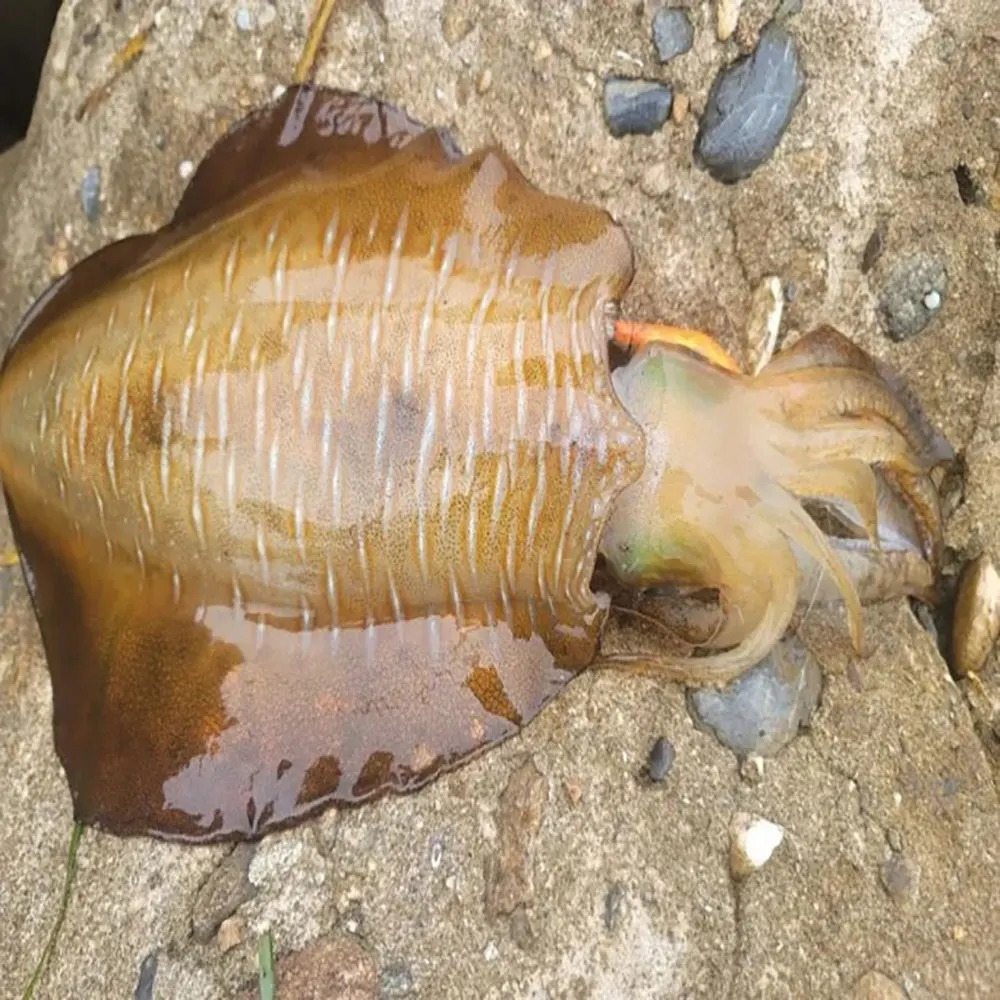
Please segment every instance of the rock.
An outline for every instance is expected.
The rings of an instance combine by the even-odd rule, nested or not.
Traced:
[[[377,1000],[379,979],[375,963],[368,951],[352,939],[337,934],[317,939],[303,950],[279,959],[275,967],[275,995],[282,1000]],[[254,989],[243,993],[238,1000],[259,1000],[258,991]]]
[[[431,837],[429,848],[429,862],[432,869],[437,870],[440,866],[443,859],[444,851],[444,839],[439,835],[435,835]]]
[[[664,737],[660,737],[654,744],[649,754],[646,770],[650,779],[655,782],[662,782],[672,770],[676,757],[676,751],[672,744]]]
[[[492,86],[493,76],[491,69],[486,66],[478,75],[476,81],[476,90],[478,94],[482,95],[488,92]]]
[[[885,890],[895,903],[902,905],[914,901],[918,895],[920,872],[919,866],[902,855],[894,853],[880,868],[880,879]]]
[[[849,996],[849,1000],[906,1000],[906,995],[901,987],[884,975],[874,970],[868,972],[856,982]]]
[[[908,339],[923,331],[940,310],[947,296],[948,276],[944,265],[938,258],[922,254],[915,254],[901,261],[892,272],[880,296],[879,311],[882,322],[890,338],[898,342]]]
[[[233,916],[224,920],[220,925],[216,937],[216,943],[221,953],[226,953],[244,941],[247,935],[246,923],[240,916]]]
[[[238,30],[245,32],[249,32],[253,30],[255,26],[255,22],[251,12],[248,8],[240,7],[236,10],[234,19]]]
[[[80,194],[83,211],[89,221],[93,223],[97,221],[100,211],[101,174],[99,166],[93,166],[88,169],[81,184]]]
[[[646,169],[640,179],[640,186],[643,192],[651,197],[659,198],[668,194],[671,187],[671,171],[665,163],[655,162]]]
[[[682,93],[675,96],[671,112],[671,119],[675,125],[680,125],[686,120],[690,107],[690,96]]]
[[[539,830],[548,798],[548,783],[529,757],[511,776],[500,798],[496,819],[498,831],[498,847],[496,853],[487,859],[485,867],[485,899],[487,913],[492,916],[511,914],[517,906],[530,902],[534,895],[532,851],[533,841]]]
[[[753,52],[720,71],[711,88],[695,142],[695,161],[717,180],[724,183],[733,183],[749,176],[773,154],[790,122],[805,87],[805,80],[794,39],[782,26],[772,22],[761,33],[759,41]]]
[[[605,897],[604,910],[604,923],[609,932],[614,930],[618,922],[627,891],[623,884],[616,882],[609,889]]]
[[[453,46],[459,43],[471,32],[474,25],[473,16],[470,3],[466,0],[447,0],[441,18],[442,32],[447,43]]]
[[[544,38],[539,38],[536,42],[533,49],[533,57],[536,62],[541,62],[551,57],[553,51],[550,43]]]
[[[390,998],[409,996],[414,991],[414,979],[409,965],[404,962],[395,962],[385,967],[379,975],[378,990],[379,1000],[390,1000]]]
[[[730,871],[735,878],[744,878],[763,867],[770,859],[784,837],[784,831],[782,827],[765,819],[744,813],[738,813],[734,816],[730,831]]]
[[[734,33],[738,23],[742,0],[717,0],[716,15],[716,31],[719,41],[727,41]]]
[[[256,890],[250,881],[248,875],[250,864],[255,852],[255,846],[248,844],[240,844],[221,861],[198,891],[192,909],[192,933],[197,943],[204,944],[211,940],[225,920],[233,915],[241,905],[254,897]]]
[[[951,666],[954,674],[960,678],[980,671],[1000,635],[1000,578],[989,556],[984,553],[969,563],[963,571],[959,583],[953,618]]]
[[[665,63],[691,50],[694,40],[694,28],[686,11],[680,8],[671,8],[667,7],[659,10],[654,17],[652,24],[652,37],[661,63]]]
[[[780,328],[785,300],[783,285],[777,276],[767,276],[752,291],[745,325],[742,348],[744,372],[757,376],[770,361],[774,353]]]
[[[135,1000],[153,1000],[155,979],[158,965],[158,956],[156,952],[152,952],[144,958],[140,967],[139,975],[133,996]]]
[[[741,756],[752,755],[773,756],[791,741],[808,721],[819,702],[822,689],[822,673],[815,660],[797,638],[790,637],[781,641],[769,655],[752,669],[721,690],[707,688],[691,690],[688,695],[689,710],[699,728],[709,731],[723,744]]]
[[[609,131],[616,137],[632,134],[651,134],[663,126],[670,114],[673,100],[673,93],[670,87],[659,82],[610,76],[605,82],[604,93],[604,115]]]
[[[861,274],[867,274],[872,270],[884,251],[888,225],[886,220],[880,220],[866,243],[862,256],[861,267]]]
[[[528,952],[533,951],[537,940],[537,936],[532,925],[530,918],[524,906],[518,906],[510,916],[509,927],[511,938],[522,951]]]

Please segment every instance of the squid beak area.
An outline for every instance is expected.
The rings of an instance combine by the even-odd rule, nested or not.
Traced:
[[[806,584],[820,580],[846,607],[853,648],[862,653],[861,603],[905,595],[925,597],[940,546],[941,524],[937,493],[929,476],[931,447],[923,424],[857,347],[824,331],[811,350],[808,336],[799,341],[790,359],[777,358],[755,378],[728,369],[676,342],[649,341],[612,377],[620,399],[646,432],[647,458],[643,477],[623,492],[602,538],[602,553],[615,576],[625,585],[643,588],[681,584],[715,588],[725,617],[704,656],[691,658],[682,676],[693,682],[715,683],[737,675],[767,654],[789,626],[798,605],[814,598]],[[831,511],[843,537],[832,537],[811,513],[819,507]]]

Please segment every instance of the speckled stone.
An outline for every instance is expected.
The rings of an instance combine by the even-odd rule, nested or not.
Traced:
[[[916,254],[901,261],[894,267],[880,295],[879,302],[879,315],[889,337],[896,341],[904,341],[922,332],[941,310],[947,298],[948,286],[948,274],[943,262],[934,257],[922,254]]]

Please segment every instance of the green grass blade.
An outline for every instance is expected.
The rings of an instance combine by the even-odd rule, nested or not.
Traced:
[[[270,929],[259,938],[258,954],[259,972],[259,990],[260,1000],[275,1000],[277,991],[275,982],[274,967],[273,940]]]
[[[67,864],[63,892],[55,923],[32,976],[22,995],[22,1000],[32,1000],[38,985],[45,973],[55,949],[66,914],[77,869],[77,853],[83,830],[83,823],[76,822],[73,827],[67,859]]]

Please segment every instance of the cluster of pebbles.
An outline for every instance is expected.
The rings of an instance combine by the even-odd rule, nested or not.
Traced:
[[[734,183],[747,177],[772,156],[788,126],[805,88],[805,79],[794,38],[784,24],[784,4],[774,18],[763,28],[752,51],[720,70],[710,90],[693,147],[695,162],[721,183]],[[609,132],[618,137],[633,134],[649,135],[662,128],[681,99],[667,82],[612,76],[604,81],[604,113]],[[654,15],[651,25],[652,38],[661,64],[667,64],[689,52],[695,43],[695,29],[685,8],[663,7]],[[740,5],[730,0],[717,0],[716,32],[720,41],[727,41],[736,31]]]

